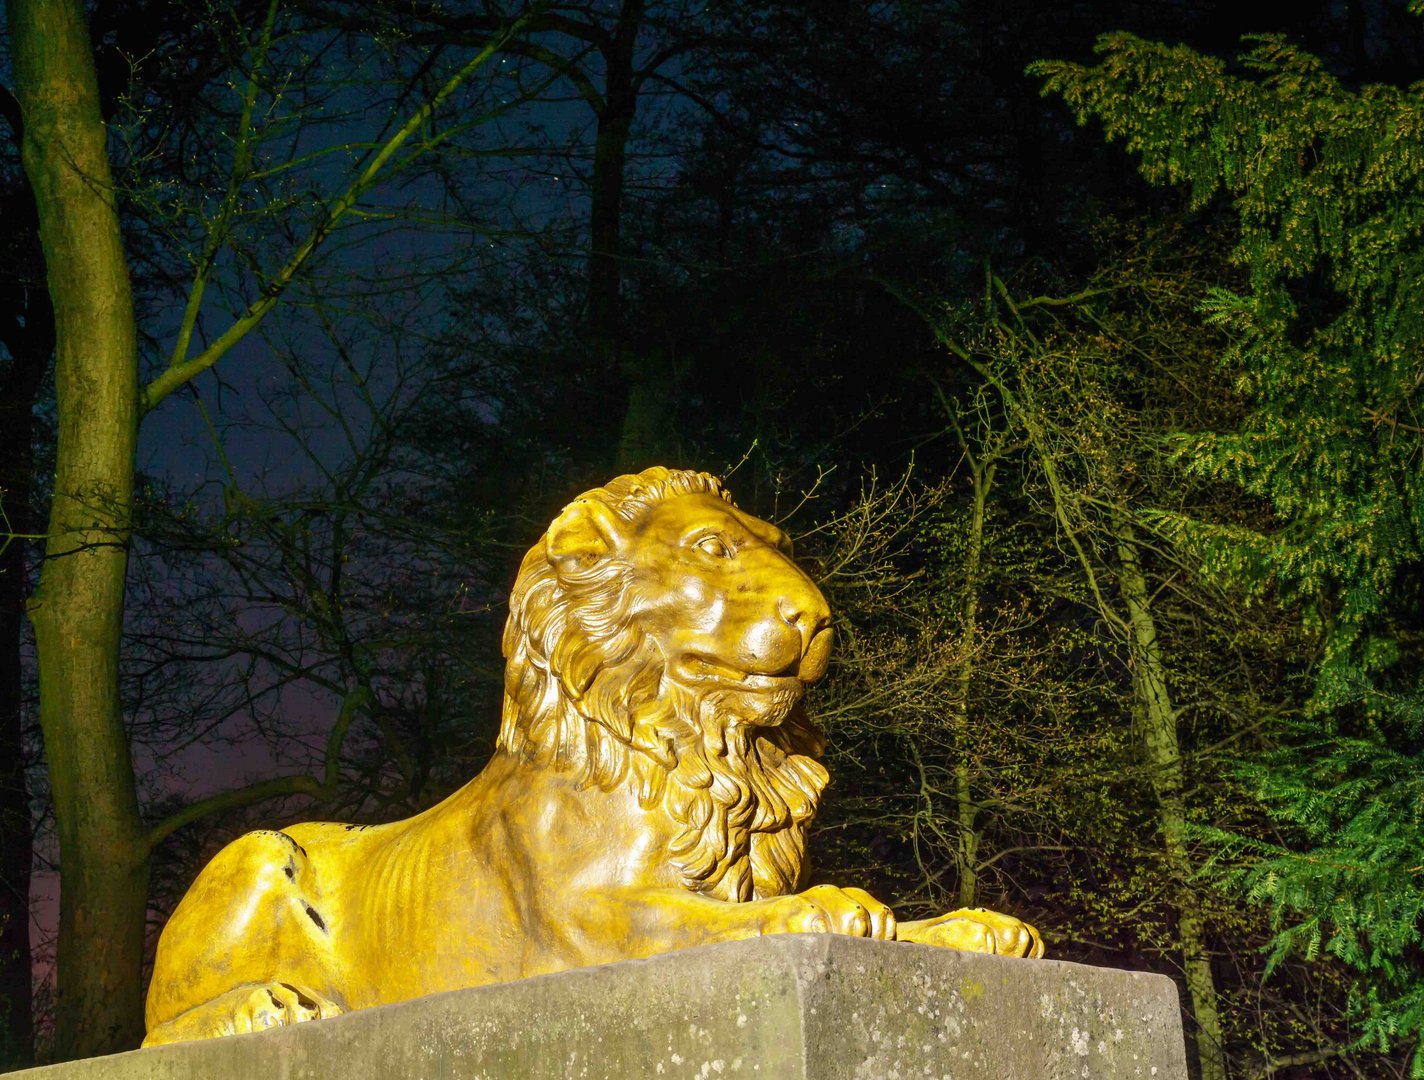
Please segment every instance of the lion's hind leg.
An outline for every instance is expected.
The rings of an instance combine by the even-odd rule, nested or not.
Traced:
[[[214,857],[182,899],[159,940],[146,1008],[147,1045],[256,1030],[334,1015],[344,1011],[330,924],[316,876],[304,850],[286,833],[261,830],[236,839]]]
[[[271,982],[239,986],[216,998],[198,1005],[150,1030],[143,1042],[144,1047],[256,1031],[339,1015],[345,1011],[340,1005],[310,989],[289,983]]]

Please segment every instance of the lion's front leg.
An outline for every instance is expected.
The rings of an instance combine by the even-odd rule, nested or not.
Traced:
[[[899,923],[896,934],[896,940],[953,948],[966,951],[1040,959],[1044,954],[1044,946],[1040,935],[1034,927],[1016,918],[983,908],[956,910],[931,919]]]
[[[590,950],[578,963],[596,963],[625,958],[644,957],[701,944],[739,940],[777,933],[835,933],[888,940],[896,938],[896,921],[890,909],[862,890],[820,885],[795,894],[744,902],[726,901],[676,888],[640,889],[603,893],[601,902],[580,906],[579,937],[585,941],[606,943],[614,952]]]
[[[891,909],[861,889],[819,885],[798,893],[738,906],[758,909],[759,933],[835,933],[888,940],[896,939],[897,923]]]

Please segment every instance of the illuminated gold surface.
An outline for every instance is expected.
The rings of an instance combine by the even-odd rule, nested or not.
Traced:
[[[830,612],[820,591],[793,562],[784,532],[737,509],[712,477],[652,468],[585,494],[565,508],[524,560],[510,600],[503,721],[494,758],[478,776],[448,799],[412,819],[372,827],[316,822],[246,835],[219,852],[179,904],[160,939],[147,1005],[148,1045],[248,1031],[449,990],[775,932],[832,932],[1023,956],[1042,956],[1038,933],[1017,919],[977,909],[898,926],[889,908],[859,889],[819,885],[798,892],[807,830],[828,775],[817,760],[824,742],[801,708],[804,687],[824,674],[831,646]]]

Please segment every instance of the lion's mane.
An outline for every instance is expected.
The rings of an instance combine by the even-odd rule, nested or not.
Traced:
[[[500,747],[534,767],[576,772],[579,784],[607,789],[626,783],[634,785],[642,808],[662,805],[683,829],[668,853],[686,888],[726,900],[749,900],[784,894],[795,889],[803,863],[807,830],[829,776],[818,760],[825,740],[801,709],[799,692],[786,691],[774,706],[784,718],[772,727],[748,723],[734,711],[734,695],[715,690],[694,690],[663,676],[663,659],[633,618],[629,567],[615,555],[558,578],[546,552],[547,535],[526,554],[512,592],[502,647],[507,661]],[[690,494],[709,494],[732,502],[719,480],[705,473],[654,468],[585,492],[579,500],[596,499],[630,524],[664,499]]]

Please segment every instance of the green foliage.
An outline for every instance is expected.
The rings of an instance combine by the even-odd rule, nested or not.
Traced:
[[[1420,943],[1419,923],[1424,916],[1424,891],[1420,887],[1419,841],[1424,829],[1424,765],[1417,753],[1400,752],[1377,738],[1336,736],[1324,741],[1303,730],[1300,743],[1261,757],[1240,769],[1242,777],[1270,798],[1278,815],[1296,825],[1300,842],[1291,846],[1254,841],[1220,830],[1203,830],[1203,835],[1219,844],[1217,867],[1223,879],[1253,901],[1270,906],[1277,934],[1270,948],[1269,969],[1295,951],[1309,960],[1332,955],[1370,976],[1368,983],[1355,989],[1352,1002],[1362,1018],[1362,1039],[1384,1051],[1402,1038],[1415,1039],[1424,1022],[1424,983],[1412,962]],[[1417,1054],[1413,1072],[1421,1071]]]
[[[916,305],[948,352],[938,380],[959,456],[941,519],[918,542],[928,579],[940,583],[935,610],[960,646],[954,662],[970,678],[972,727],[954,737],[953,686],[940,695],[947,707],[925,726],[974,770],[970,793],[983,809],[981,851],[1024,844],[1010,830],[1024,825],[1038,851],[1013,865],[1010,910],[1025,910],[1016,893],[1037,899],[1054,956],[1175,972],[1184,984],[1197,1054],[1236,1074],[1259,1075],[1282,1063],[1339,1056],[1356,1036],[1332,1007],[1310,1015],[1280,1005],[1304,997],[1344,1002],[1342,964],[1290,964],[1267,986],[1261,982],[1267,913],[1232,902],[1194,874],[1206,855],[1193,830],[1208,823],[1256,837],[1267,823],[1258,801],[1222,767],[1225,749],[1267,743],[1300,701],[1301,634],[1274,604],[1240,605],[1154,526],[1153,507],[1229,521],[1259,521],[1268,511],[1227,482],[1173,468],[1163,434],[1185,427],[1229,427],[1241,409],[1227,374],[1212,368],[1224,336],[1197,315],[1209,271],[1221,269],[1224,249],[1214,231],[1140,220],[1100,223],[1094,234],[1099,266],[1091,278],[1064,283],[1027,270],[1005,282],[990,273],[979,304]],[[1026,733],[1038,752],[1020,771],[1042,785],[1008,785],[1002,750]],[[975,554],[972,499],[989,464],[997,465],[982,533],[982,563]],[[1035,619],[1015,626],[1004,618],[1017,596]],[[1060,714],[1027,708],[1037,690],[1064,707]],[[936,865],[963,856],[945,844]],[[977,618],[966,618],[966,599],[978,595]],[[945,834],[964,836],[963,825],[949,817]]]
[[[1129,731],[1112,687],[1081,676],[1088,636],[1065,624],[1065,592],[1076,590],[1039,517],[1019,512],[1017,448],[983,393],[950,418],[964,439],[955,476],[924,484],[909,475],[887,486],[868,483],[848,511],[825,523],[801,550],[812,552],[819,579],[839,617],[836,674],[816,700],[816,717],[830,730],[833,785],[814,847],[820,869],[883,889],[909,917],[936,914],[964,904],[998,905],[1044,925],[1058,954],[1073,933],[1056,890],[1076,877],[1070,862],[1103,817],[1125,812],[1118,788],[1103,781],[1102,761],[1122,762]],[[1142,834],[1138,814],[1129,828],[1118,818],[1115,836]],[[1048,897],[1041,905],[1025,893]]]
[[[1251,597],[1276,590],[1319,636],[1308,735],[1245,766],[1245,776],[1293,833],[1285,846],[1268,847],[1232,839],[1226,855],[1246,858],[1229,876],[1252,898],[1271,905],[1280,923],[1274,955],[1333,953],[1366,975],[1370,986],[1358,995],[1369,1037],[1383,1045],[1424,1031],[1424,978],[1416,954],[1424,891],[1420,879],[1422,766],[1418,581],[1424,532],[1424,430],[1418,410],[1424,375],[1424,85],[1347,87],[1318,60],[1273,35],[1250,38],[1238,72],[1219,60],[1119,33],[1102,38],[1096,67],[1046,61],[1031,68],[1085,120],[1095,118],[1140,161],[1142,173],[1154,183],[1187,185],[1194,210],[1225,197],[1239,231],[1234,259],[1245,269],[1244,289],[1213,288],[1202,306],[1207,320],[1228,336],[1221,360],[1249,408],[1236,427],[1175,436],[1176,461],[1190,474],[1229,481],[1270,503],[1276,517],[1268,529],[1185,512],[1162,515],[1162,526],[1199,555],[1205,574]]]
[[[1178,451],[1189,470],[1230,479],[1273,503],[1281,528],[1255,537],[1182,521],[1206,550],[1208,568],[1233,579],[1274,580],[1293,598],[1318,609],[1331,637],[1320,705],[1331,707],[1353,698],[1352,670],[1389,662],[1373,643],[1373,633],[1418,560],[1424,517],[1424,480],[1416,465],[1422,442],[1414,405],[1424,374],[1424,314],[1417,302],[1424,264],[1424,90],[1374,86],[1352,93],[1326,72],[1318,61],[1272,36],[1259,37],[1242,62],[1257,77],[1237,78],[1219,60],[1115,34],[1102,40],[1103,63],[1094,68],[1049,63],[1034,66],[1082,117],[1100,117],[1107,133],[1141,158],[1143,175],[1158,183],[1188,183],[1196,207],[1223,192],[1231,199],[1241,229],[1236,257],[1247,269],[1249,287],[1243,294],[1215,288],[1204,305],[1207,317],[1230,335],[1224,360],[1253,409],[1239,430],[1182,436]]]

